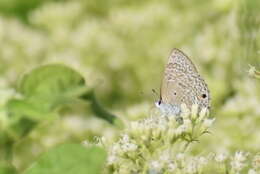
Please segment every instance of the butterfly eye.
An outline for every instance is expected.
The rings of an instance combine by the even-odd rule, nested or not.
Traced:
[[[206,98],[208,96],[206,94],[202,94],[202,98]]]
[[[174,91],[174,95],[177,95],[176,91],[175,93]]]

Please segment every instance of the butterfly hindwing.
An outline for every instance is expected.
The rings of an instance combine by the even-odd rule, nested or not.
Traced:
[[[164,76],[161,87],[161,99],[163,103],[175,105],[181,105],[181,103],[185,103],[189,108],[193,104],[198,104],[200,108],[205,107],[209,108],[210,102],[210,96],[208,88],[206,83],[201,77],[198,72],[195,66],[189,58],[181,51],[177,49],[173,49],[173,50],[169,58],[165,69]]]

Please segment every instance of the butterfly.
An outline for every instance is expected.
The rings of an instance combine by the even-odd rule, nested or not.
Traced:
[[[165,69],[160,92],[160,98],[156,105],[158,107],[163,111],[173,113],[175,116],[181,112],[181,104],[185,104],[190,110],[193,104],[197,104],[199,107],[199,109],[205,108],[210,109],[210,93],[207,85],[202,77],[201,77],[192,61],[183,52],[178,49],[174,48],[171,53],[168,59],[168,62]]]

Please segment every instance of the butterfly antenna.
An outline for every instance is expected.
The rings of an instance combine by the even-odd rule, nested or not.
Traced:
[[[159,93],[154,89],[152,89],[152,91],[155,95],[156,98],[154,98],[154,101],[157,101],[159,97]]]
[[[154,89],[152,89],[152,91],[158,98],[159,96],[158,92]]]

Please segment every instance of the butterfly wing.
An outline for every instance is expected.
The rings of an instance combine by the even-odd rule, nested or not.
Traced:
[[[161,101],[164,103],[180,106],[183,102],[190,108],[194,104],[198,104],[200,108],[205,107],[210,108],[210,96],[209,91],[207,85],[203,79],[202,79],[192,61],[181,51],[177,49],[173,49],[173,50],[169,58],[165,69],[164,76],[161,87]]]

